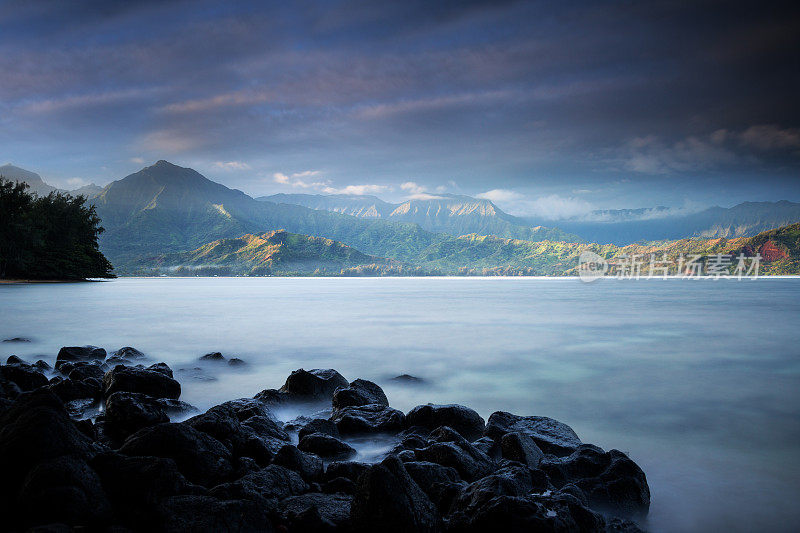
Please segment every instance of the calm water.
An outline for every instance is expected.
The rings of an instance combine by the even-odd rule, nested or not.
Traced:
[[[213,278],[209,279],[123,279],[101,283],[0,286],[0,338],[26,336],[35,339],[31,344],[0,344],[2,359],[13,353],[32,360],[42,356],[52,363],[60,345],[96,344],[111,350],[130,344],[176,368],[192,364],[201,355],[214,349],[250,362],[247,371],[221,371],[216,381],[206,382],[181,377],[185,399],[201,408],[280,385],[293,368],[334,367],[351,380],[360,377],[382,384],[393,406],[405,410],[425,401],[471,405],[485,417],[495,410],[551,416],[570,424],[584,441],[628,452],[647,472],[653,500],[647,527],[655,531],[739,530],[794,530],[800,522],[800,296],[800,279],[601,281],[587,285],[573,279],[373,279]],[[404,372],[426,379],[425,386],[399,386],[388,379]]]

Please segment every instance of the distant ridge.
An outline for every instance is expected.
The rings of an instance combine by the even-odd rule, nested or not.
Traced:
[[[582,240],[579,236],[554,228],[538,225],[532,226],[525,220],[505,213],[489,200],[460,195],[438,194],[428,199],[413,199],[397,204],[388,203],[374,196],[318,195],[299,194],[279,194],[257,198],[261,201],[299,205],[314,209],[341,213],[362,218],[380,219],[415,224],[428,231],[445,233],[456,236],[474,233],[536,241],[547,240],[578,242]]]

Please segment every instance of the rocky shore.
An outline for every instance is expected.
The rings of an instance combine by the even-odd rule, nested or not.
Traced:
[[[53,366],[43,360],[31,364],[12,355],[0,371],[0,531],[130,531],[391,532],[640,531],[636,524],[649,512],[650,494],[644,472],[624,453],[583,443],[569,426],[550,418],[495,412],[485,422],[474,410],[462,405],[419,405],[407,413],[392,408],[379,385],[359,378],[350,382],[334,369],[295,370],[280,389],[266,389],[252,398],[233,399],[201,413],[180,400],[181,386],[169,365],[151,362],[139,351],[128,346],[108,355],[102,347],[62,347]],[[361,440],[381,436],[392,446],[377,462],[362,462],[356,449]],[[282,422],[274,414],[296,404],[312,415]]]

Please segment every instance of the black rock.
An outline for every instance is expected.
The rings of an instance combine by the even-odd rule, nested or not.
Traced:
[[[126,367],[118,365],[103,376],[103,392],[107,397],[115,392],[133,392],[146,394],[155,398],[163,398],[178,399],[181,392],[180,384],[175,380],[159,371],[135,367]]]
[[[24,362],[4,365],[0,365],[0,379],[15,383],[23,392],[31,391],[48,384],[48,379],[36,368]]]
[[[74,381],[81,381],[88,378],[93,378],[101,382],[105,373],[108,369],[104,364],[96,361],[87,362],[83,361],[69,365],[69,370],[64,374]]]
[[[215,381],[219,378],[209,374],[204,368],[198,367],[184,367],[177,369],[178,374],[179,372],[181,380],[190,379],[197,381],[205,381],[203,382]]]
[[[346,460],[356,455],[357,451],[347,444],[332,436],[320,433],[314,433],[303,437],[298,444],[298,448],[303,451],[315,454],[323,458],[334,460]]]
[[[536,444],[532,437],[523,433],[517,432],[511,432],[502,436],[500,444],[503,458],[519,462],[531,468],[537,468],[544,455],[540,448]]]
[[[159,407],[171,418],[184,415],[188,413],[198,412],[199,410],[194,406],[184,401],[164,398],[159,398],[155,400]]]
[[[234,367],[240,367],[248,365],[245,361],[239,358],[232,358],[228,360],[228,365]]]
[[[49,371],[53,369],[52,368],[50,364],[49,364],[45,361],[40,359],[35,362],[32,366],[37,369],[41,372]]]
[[[157,400],[143,394],[126,392],[115,392],[108,397],[105,402],[105,429],[110,436],[121,441],[142,428],[153,426],[160,423],[169,422],[169,418],[160,405]]]
[[[650,493],[645,474],[636,463],[623,453],[617,450],[606,452],[594,445],[581,445],[569,456],[559,458],[551,457],[543,459],[540,466],[558,489],[567,484],[573,484],[584,492],[591,508],[600,511],[627,518],[638,518],[646,515],[649,510],[650,500]]]
[[[418,532],[436,532],[441,530],[441,522],[437,509],[425,493],[408,474],[403,464],[395,457],[389,456],[380,463],[373,465],[359,478],[351,509],[351,518],[354,530],[362,532],[403,533],[411,531]]]
[[[167,532],[259,532],[270,533],[274,530],[270,521],[267,509],[252,501],[240,500],[221,500],[210,496],[200,495],[180,495],[168,498],[160,504],[158,515],[159,530]]]
[[[349,531],[352,497],[341,493],[332,494],[316,493],[309,493],[288,498],[280,503],[280,510],[283,520],[287,523],[289,531],[306,532],[341,531]]]
[[[102,396],[101,384],[98,380],[89,378],[79,381],[67,378],[55,377],[47,387],[58,396],[65,403],[72,402],[78,400],[91,400],[90,404]]]
[[[184,424],[165,423],[142,429],[128,437],[119,450],[122,454],[130,456],[151,456],[174,459],[181,473],[190,481],[205,486],[213,486],[228,479],[233,472],[231,452],[217,440],[204,433]]]
[[[99,477],[88,465],[83,458],[67,455],[63,455],[42,461],[30,470],[23,483],[17,499],[19,505],[15,511],[21,515],[21,523],[29,527],[49,524],[56,522],[76,526],[98,526],[106,524],[111,516],[112,509],[104,491]]]
[[[129,346],[126,346],[115,351],[112,355],[118,358],[126,359],[131,360],[141,359],[145,359],[146,355],[137,349]]]
[[[396,433],[403,429],[405,422],[405,415],[400,411],[381,404],[371,404],[367,405],[347,407],[335,410],[331,417],[331,421],[335,423],[341,434],[388,433]]]
[[[467,407],[455,404],[441,405],[428,404],[417,406],[406,415],[406,427],[421,426],[432,430],[441,426],[448,426],[459,432],[467,440],[475,440],[484,434],[484,421],[475,411]]]
[[[498,441],[505,434],[511,432],[519,432],[530,436],[544,453],[552,454],[561,456],[568,455],[583,443],[569,426],[551,418],[536,416],[520,416],[505,412],[497,411],[490,416],[485,431],[486,435]]]
[[[59,350],[56,361],[56,368],[59,368],[60,363],[66,362],[87,361],[92,361],[96,360],[101,361],[106,358],[106,351],[105,349],[87,345],[82,347],[63,347]]]
[[[498,462],[502,457],[502,449],[500,443],[489,437],[482,437],[472,442],[474,446],[485,454],[491,459]]]
[[[290,441],[289,435],[270,416],[264,405],[254,399],[242,399],[227,402],[211,408],[205,413],[193,417],[182,423],[208,434],[224,444],[235,457],[247,456],[252,458],[262,465],[268,464],[275,452],[282,446]]]
[[[527,467],[519,466],[512,466],[501,469],[466,486],[453,504],[453,511],[471,515],[480,507],[493,498],[500,495],[507,496],[524,496],[535,490],[543,492],[547,489],[547,485],[541,486],[536,486],[530,471]]]
[[[335,370],[331,369],[314,369],[307,371],[303,369],[299,369],[292,372],[279,392],[285,393],[291,396],[293,400],[315,401],[330,400],[334,392],[337,388],[349,386],[347,380]]]
[[[354,494],[356,486],[352,480],[344,477],[338,477],[326,482],[322,485],[322,492],[329,494],[339,493],[344,494]]]
[[[339,477],[343,477],[355,482],[359,477],[362,474],[368,470],[370,466],[368,463],[353,461],[336,461],[329,463],[325,472],[325,480],[330,481]]]
[[[2,342],[7,343],[27,343],[31,342],[31,338],[21,337],[14,337],[12,338],[8,338],[3,340]]]
[[[275,455],[273,459],[273,464],[279,465],[299,473],[304,480],[308,482],[319,480],[323,474],[323,463],[321,459],[315,455],[303,452],[291,444],[287,444],[280,448]]]
[[[30,515],[24,517],[23,508],[18,505],[18,497],[24,485],[28,483],[28,495],[47,490],[47,486],[62,487],[61,483],[51,477],[55,471],[65,472],[63,480],[80,484],[79,479],[73,479],[73,473],[79,477],[84,467],[82,462],[94,455],[94,448],[89,438],[76,428],[68,416],[61,401],[48,389],[39,389],[32,392],[22,393],[12,405],[0,413],[0,471],[2,475],[0,486],[0,514],[3,518],[4,527],[14,531],[16,523],[20,529],[33,525]],[[76,487],[73,495],[64,495],[64,500],[71,500],[77,507],[91,489],[92,480],[87,479],[87,487]],[[67,466],[51,462],[67,455],[77,462]],[[102,515],[102,497],[97,494],[99,515],[87,515],[95,517]],[[50,465],[36,474],[36,468],[44,463]],[[52,518],[49,510],[38,509],[42,514]],[[50,506],[58,504],[51,500],[41,505]],[[59,488],[67,493],[69,489]]]
[[[420,384],[426,381],[421,378],[417,377],[407,374],[402,374],[390,379],[393,381],[401,383],[410,384]]]
[[[338,409],[353,406],[361,406],[371,404],[378,404],[388,406],[389,402],[383,390],[376,384],[366,380],[356,379],[346,387],[340,388],[334,391],[332,399],[332,404],[334,409]]]
[[[12,355],[7,358],[6,364],[8,365],[23,364],[27,364],[27,363],[16,355]]]
[[[435,435],[439,440],[426,447],[415,451],[415,455],[418,460],[427,461],[454,468],[459,474],[461,478],[467,481],[473,481],[491,473],[495,467],[495,463],[486,455],[456,432],[448,428]]]
[[[171,368],[164,362],[159,362],[161,363],[156,363],[145,368],[152,371],[158,372],[170,378],[174,378],[173,372]]]
[[[211,352],[200,357],[199,360],[202,361],[211,361],[218,362],[225,361],[225,357],[219,352]]]
[[[318,419],[313,419],[304,425],[298,432],[298,438],[301,439],[305,436],[314,433],[323,433],[337,438],[341,437],[339,431],[335,423],[329,420],[317,418]]]
[[[439,483],[456,483],[460,481],[458,473],[454,468],[449,467],[430,462],[416,461],[404,462],[405,469],[411,477],[426,494],[431,495],[434,484]]]
[[[91,460],[90,464],[100,477],[102,484],[118,515],[124,522],[139,527],[154,526],[155,513],[161,501],[171,496],[194,491],[192,486],[178,470],[177,466],[172,459],[148,456],[140,457],[129,457],[113,452],[105,452],[98,455]]]
[[[279,465],[270,465],[260,470],[249,474],[238,480],[216,486],[210,491],[211,495],[221,499],[243,499],[261,503],[266,506],[270,506],[270,500],[278,500],[307,492],[309,487],[297,473]]]

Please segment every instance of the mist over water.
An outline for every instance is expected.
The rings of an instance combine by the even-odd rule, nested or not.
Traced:
[[[294,368],[337,368],[349,381],[359,377],[375,381],[384,388],[392,406],[405,411],[420,403],[462,403],[475,409],[485,418],[495,410],[550,416],[571,425],[583,441],[626,451],[646,472],[652,493],[651,514],[645,526],[654,531],[735,530],[789,530],[800,521],[800,334],[800,279],[599,281],[588,285],[574,279],[426,278],[158,278],[89,283],[0,286],[0,338],[31,337],[34,343],[0,343],[2,359],[14,353],[28,360],[43,358],[52,364],[60,346],[94,344],[111,351],[130,344],[175,369],[201,367],[202,371],[175,372],[183,387],[183,399],[203,409],[226,400],[279,387]],[[248,362],[246,368],[199,364],[196,358],[213,350]],[[424,385],[399,384],[389,379],[404,372],[425,379]],[[217,377],[214,381],[193,380],[192,375]]]

